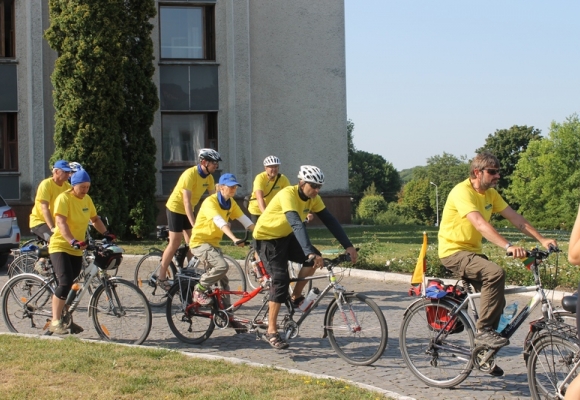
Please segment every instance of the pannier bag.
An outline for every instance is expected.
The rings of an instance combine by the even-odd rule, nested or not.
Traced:
[[[426,307],[427,319],[429,326],[435,331],[439,331],[450,321],[451,321],[445,328],[450,334],[459,333],[464,330],[464,325],[456,316],[451,319],[448,308],[443,307],[439,307],[438,300],[445,297],[462,300],[466,295],[462,287],[454,285],[446,285],[439,279],[428,280],[426,292],[426,297],[432,300],[433,305]]]

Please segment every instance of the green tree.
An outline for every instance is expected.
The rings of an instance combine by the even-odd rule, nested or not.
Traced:
[[[350,161],[353,155],[356,150],[356,149],[354,145],[353,136],[354,126],[355,126],[351,119],[347,120],[347,136],[348,154],[348,158]]]
[[[158,103],[157,90],[152,80],[155,69],[153,63],[153,44],[151,38],[153,26],[149,21],[156,15],[155,0],[125,0],[125,20],[124,24],[126,53],[123,59],[124,94],[125,108],[120,116],[120,131],[124,139],[123,156],[126,166],[123,180],[127,189],[129,217],[127,223],[132,234],[138,237],[144,237],[154,230],[158,210],[155,204],[156,181],[155,176],[155,164],[156,146],[150,130]]]
[[[571,229],[576,216],[580,194],[580,121],[577,114],[573,114],[562,123],[552,122],[548,138],[536,140],[530,142],[527,149],[523,152],[512,176],[512,183],[505,191],[508,200],[520,204],[519,211],[535,226],[539,228],[558,229]]]
[[[375,184],[377,192],[380,193],[387,202],[393,201],[397,198],[397,194],[401,187],[401,182],[398,173],[394,168],[391,163],[387,162],[382,156],[363,151],[357,150],[349,161],[349,189],[353,196],[355,207],[363,196],[363,191],[373,183]]]
[[[55,153],[53,159],[62,158],[81,162],[91,176],[91,194],[100,215],[110,216],[115,232],[123,234],[127,212],[127,204],[124,181],[125,163],[123,157],[123,144],[120,130],[119,117],[125,106],[123,88],[124,83],[122,58],[125,47],[123,30],[125,13],[122,0],[96,0],[89,2],[62,0],[49,0],[51,25],[45,33],[48,43],[59,55],[51,78],[54,87],[55,125]]]
[[[428,179],[413,179],[405,185],[402,191],[402,197],[400,203],[400,209],[405,217],[420,222],[430,224],[434,224],[435,220],[435,210],[430,201],[431,193],[431,185]]]
[[[485,145],[477,149],[476,153],[488,151],[495,155],[500,160],[501,168],[501,174],[499,182],[499,191],[501,192],[510,185],[512,175],[520,158],[520,155],[527,149],[530,142],[541,139],[541,131],[532,127],[515,125],[508,129],[496,130],[494,134],[489,134],[485,142]]]
[[[374,182],[373,182],[370,187],[366,189],[357,209],[357,217],[364,221],[374,221],[378,214],[387,211],[388,206],[386,202],[381,194],[377,192]]]

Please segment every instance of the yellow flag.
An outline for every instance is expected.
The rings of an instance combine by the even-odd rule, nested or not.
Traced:
[[[426,232],[423,232],[423,242],[419,257],[413,274],[411,284],[415,285],[424,283],[423,282],[424,275],[426,271],[426,253],[428,245],[427,235]]]

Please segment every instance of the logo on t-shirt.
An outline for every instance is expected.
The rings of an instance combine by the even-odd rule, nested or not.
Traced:
[[[488,211],[492,209],[492,204],[489,204],[485,206],[485,209]]]

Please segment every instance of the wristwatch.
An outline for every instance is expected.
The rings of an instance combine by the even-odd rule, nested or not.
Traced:
[[[513,245],[509,242],[504,246],[506,247],[504,247],[507,252],[508,248],[512,246]]]

